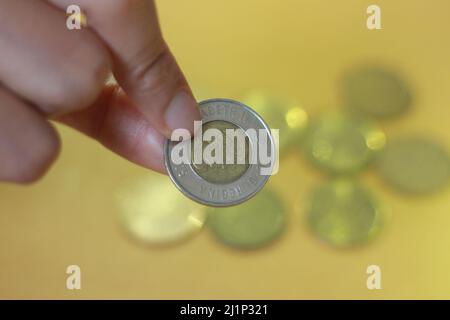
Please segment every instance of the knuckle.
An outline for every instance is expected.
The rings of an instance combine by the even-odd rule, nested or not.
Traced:
[[[135,94],[140,95],[152,96],[157,97],[163,95],[167,95],[171,89],[172,89],[183,80],[177,64],[169,50],[165,46],[157,54],[140,59],[141,63],[137,63],[135,69],[130,72],[131,83],[135,83],[140,84],[132,88]]]

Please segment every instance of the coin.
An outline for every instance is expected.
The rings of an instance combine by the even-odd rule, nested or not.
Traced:
[[[369,192],[359,185],[349,180],[340,179],[329,182],[319,187],[313,194],[307,213],[308,223],[313,233],[330,244],[339,247],[346,247],[365,243],[375,235],[381,226],[381,217],[380,210],[374,198]]]
[[[261,90],[252,90],[243,95],[242,100],[245,104],[249,105],[265,119],[271,128],[279,129],[279,149],[281,156],[294,145],[295,145],[302,136],[308,123],[308,115],[302,106],[298,103],[279,98],[277,96],[265,93]]]
[[[240,178],[247,170],[249,166],[249,144],[247,138],[246,143],[243,147],[245,162],[240,165],[237,161],[237,153],[240,146],[236,143],[234,143],[234,165],[228,165],[225,163],[226,153],[226,145],[229,141],[228,140],[223,145],[223,159],[222,157],[223,164],[208,164],[204,163],[198,164],[193,163],[193,168],[198,175],[207,181],[214,183],[230,183]],[[220,130],[222,134],[226,137],[226,129],[238,129],[237,126],[229,122],[216,120],[216,121],[207,122],[203,126],[204,131],[213,128]],[[211,142],[203,142],[202,149],[204,150]],[[192,143],[192,150],[194,147]]]
[[[388,144],[386,148],[377,161],[377,167],[378,171],[385,180],[393,186],[404,192],[411,193],[426,193],[435,191],[447,185],[450,179],[450,162],[448,153],[440,146],[427,138],[418,136],[410,136],[401,138]]]
[[[259,195],[244,204],[240,206],[225,208],[215,208],[210,210],[208,217],[207,226],[218,239],[226,244],[234,247],[251,249],[260,247],[269,244],[280,235],[285,225],[285,211],[282,203],[274,192],[267,190],[263,190]]]
[[[394,73],[386,69],[373,66],[365,66],[350,72],[343,78],[342,85],[342,93],[345,104],[354,110],[372,116],[383,118],[400,114],[406,110],[410,105],[412,100],[410,91],[406,84]]]
[[[119,218],[126,231],[134,238],[146,244],[168,244],[182,240],[198,232],[203,226],[206,219],[206,208],[192,201],[181,195],[173,185],[166,177],[154,174],[151,178],[137,181],[132,184],[118,194],[118,198]]]
[[[383,148],[386,139],[384,133],[375,124],[364,119],[337,114],[327,114],[312,123],[308,129],[304,139],[303,148],[308,158],[315,164],[323,169],[335,174],[340,173],[349,173],[357,171],[366,166],[372,159],[374,154],[378,151]]]
[[[257,161],[242,165],[237,163],[219,165],[212,164],[194,165],[192,160],[189,164],[184,162],[177,164],[172,157],[172,151],[179,142],[167,140],[165,146],[165,161],[167,172],[180,191],[193,200],[205,205],[221,207],[239,204],[254,196],[265,184],[269,178],[272,167],[271,163],[263,164],[260,160],[259,147],[251,139],[247,149],[250,155],[256,155]],[[273,155],[276,159],[276,150],[273,138],[267,125],[259,115],[249,107],[239,102],[227,99],[211,99],[199,103],[199,108],[202,116],[203,126],[215,128],[220,130],[225,128],[238,127],[246,133],[248,129],[261,130],[268,139],[267,151],[268,155]]]

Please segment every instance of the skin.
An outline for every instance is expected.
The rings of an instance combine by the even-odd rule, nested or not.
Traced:
[[[60,140],[49,119],[64,123],[86,134],[121,156],[135,163],[150,169],[165,173],[163,158],[163,144],[165,138],[170,138],[171,131],[177,128],[186,128],[192,132],[194,120],[200,120],[198,108],[187,82],[161,34],[154,3],[149,0],[0,0],[0,180],[21,183],[27,183],[39,179],[54,161],[59,152]],[[88,26],[79,30],[68,30],[66,26],[66,7],[72,4],[79,5],[88,18]],[[111,72],[119,85],[106,86],[105,81]]]

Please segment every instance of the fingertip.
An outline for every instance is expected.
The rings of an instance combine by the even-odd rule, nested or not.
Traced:
[[[201,116],[198,107],[197,103],[192,95],[184,91],[178,91],[174,96],[166,109],[164,117],[168,131],[164,133],[167,138],[170,138],[172,131],[179,129],[187,129],[192,135],[194,132],[194,121],[198,121],[201,120]]]

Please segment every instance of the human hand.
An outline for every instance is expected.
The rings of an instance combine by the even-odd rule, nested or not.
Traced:
[[[58,153],[60,142],[57,134],[48,119],[54,119],[69,125],[97,140],[111,150],[135,163],[164,173],[163,148],[164,139],[170,137],[171,131],[177,128],[188,128],[192,133],[194,120],[200,119],[196,103],[181,71],[161,35],[153,0],[0,0],[0,181],[29,182],[38,179],[55,159]],[[78,5],[88,17],[88,27],[78,30],[69,30],[66,26],[66,7],[72,4]],[[105,81],[112,71],[120,86],[105,86]]]

